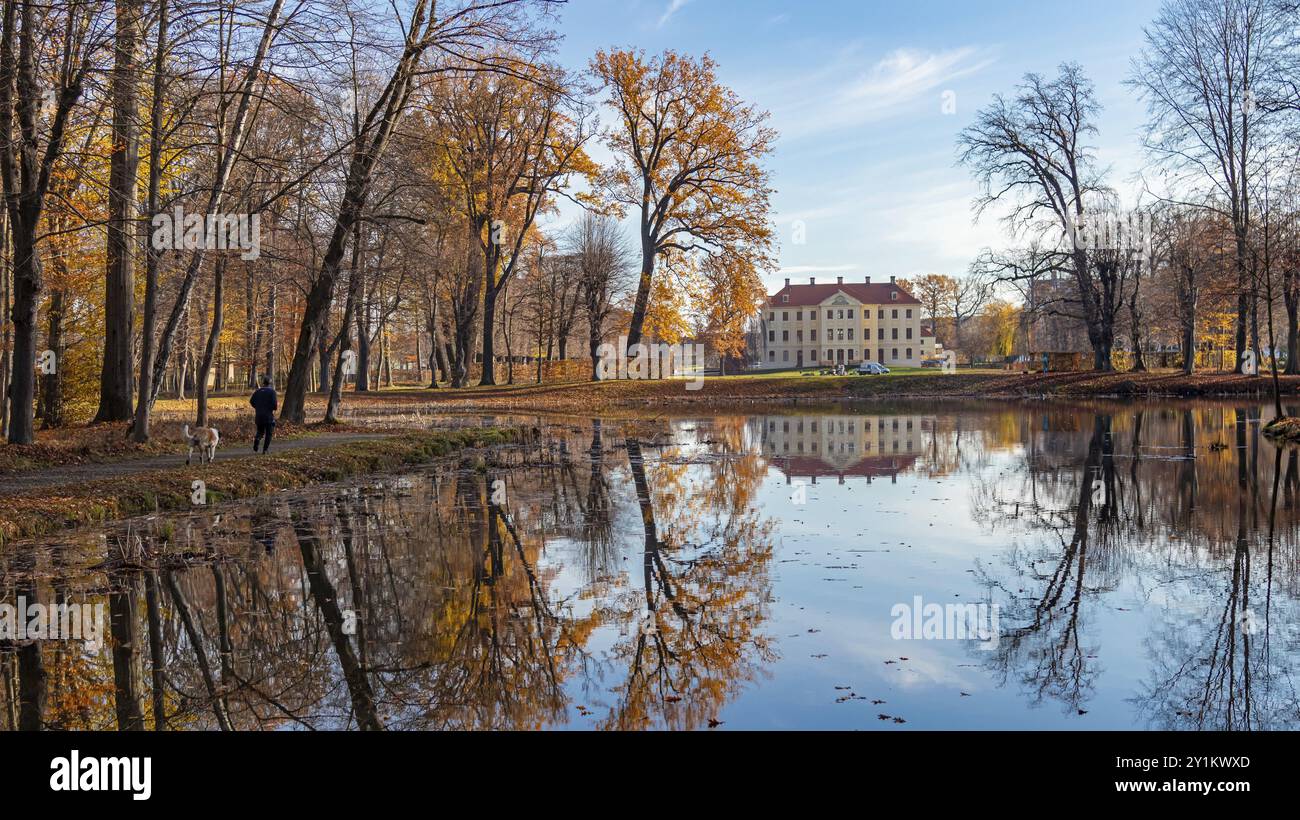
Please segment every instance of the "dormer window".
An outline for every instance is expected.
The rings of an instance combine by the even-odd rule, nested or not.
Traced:
[[[782,297],[782,302],[788,303],[789,299],[789,295],[787,294],[783,294]]]
[[[897,291],[891,291],[891,299],[893,300],[897,300],[899,295]]]

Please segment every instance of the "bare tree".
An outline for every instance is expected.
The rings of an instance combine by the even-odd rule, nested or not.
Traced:
[[[1247,320],[1253,298],[1249,268],[1249,237],[1252,219],[1251,191],[1275,115],[1275,107],[1259,103],[1280,97],[1279,84],[1285,82],[1287,21],[1277,0],[1167,0],[1155,22],[1145,30],[1146,47],[1133,64],[1131,84],[1139,90],[1149,109],[1146,148],[1159,165],[1176,173],[1171,188],[1200,192],[1192,205],[1219,209],[1233,226],[1237,296],[1235,342],[1237,358],[1235,370],[1241,373],[1247,342]]]
[[[1062,64],[1057,77],[1049,81],[1036,74],[1027,74],[1012,100],[998,95],[992,104],[978,113],[974,124],[962,132],[959,141],[959,160],[970,168],[984,190],[976,205],[977,217],[992,206],[1009,203],[1011,208],[1005,219],[1013,232],[1029,231],[1037,237],[1055,236],[1064,241],[1058,259],[1050,260],[1049,267],[1069,274],[1075,280],[1080,318],[1085,322],[1097,370],[1112,370],[1110,355],[1113,344],[1113,322],[1107,321],[1107,306],[1098,299],[1099,291],[1090,267],[1087,249],[1076,241],[1089,199],[1106,191],[1086,140],[1097,133],[1093,120],[1100,109],[1092,86],[1077,64]]]
[[[588,326],[588,349],[591,360],[591,381],[598,380],[598,349],[601,343],[618,294],[630,284],[630,249],[615,220],[609,216],[586,211],[570,231],[567,242],[569,250],[577,263],[578,289]]]

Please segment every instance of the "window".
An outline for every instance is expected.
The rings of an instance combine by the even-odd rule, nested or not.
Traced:
[[[870,349],[864,349],[863,356],[864,360],[869,359],[870,355]]]
[[[891,328],[891,338],[897,341],[898,337],[898,330],[895,326],[895,328]]]
[[[802,311],[796,312],[796,321],[802,321],[802,312],[800,312]],[[910,317],[910,310],[909,312],[909,319]]]
[[[898,359],[898,349],[894,347],[891,351],[891,359],[896,360]]]
[[[913,313],[912,309],[907,309],[906,312],[906,318],[909,319],[913,318]]]
[[[789,330],[782,330],[782,342],[789,342]],[[896,330],[895,333],[896,336]]]
[[[815,328],[811,330],[810,340],[814,342],[818,341],[817,340],[817,331]]]
[[[836,340],[840,341],[844,341],[844,328],[839,328],[836,333]]]
[[[912,349],[910,348],[906,348],[905,352],[906,354],[905,358],[910,360],[912,357]]]
[[[855,350],[851,348],[848,352],[848,358],[849,362],[853,362],[855,359]]]
[[[796,333],[796,337],[797,341],[803,341],[803,331],[801,330],[797,330]]]
[[[783,311],[782,316],[782,320],[783,322],[788,321],[788,311]]]
[[[810,361],[817,361],[817,351],[818,350],[814,349],[810,351]]]
[[[913,338],[913,327],[906,327],[906,338],[910,340]]]
[[[789,351],[787,350],[783,350],[782,352],[783,356],[782,357],[783,361],[788,361],[789,359]]]
[[[787,294],[783,294],[782,297],[782,302],[784,303],[788,303],[789,299],[789,295]]]
[[[852,309],[847,310],[847,318],[852,319],[854,318],[853,313],[854,313]]]
[[[884,310],[882,309],[878,309],[878,316],[877,318],[882,321],[885,317],[884,316]]]
[[[877,333],[877,338],[883,341],[884,337],[884,328],[878,328]]]
[[[769,361],[775,361],[775,351],[769,351]]]
[[[883,362],[885,358],[884,354],[885,352],[883,348],[878,348],[878,360]],[[881,423],[883,426],[883,421]]]
[[[827,351],[826,358],[829,360],[833,360],[833,350],[829,349]]]
[[[893,309],[891,318],[894,319],[898,319],[898,311],[897,309]]]
[[[775,320],[775,315],[774,311],[769,313],[768,321],[770,322],[774,322]]]
[[[898,291],[892,291],[891,294],[891,300],[895,300],[895,302],[898,298]]]
[[[846,318],[844,316],[844,311],[845,310],[841,309],[838,312],[838,318],[842,320],[842,319]]]
[[[847,333],[847,337],[850,341],[854,340],[854,328],[849,328]]]
[[[826,315],[826,319],[828,319],[829,320],[833,318],[833,311],[829,310],[827,310]]]
[[[775,342],[775,330],[768,330],[768,342]]]

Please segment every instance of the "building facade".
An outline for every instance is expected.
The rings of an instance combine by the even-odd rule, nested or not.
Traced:
[[[783,289],[768,297],[763,309],[762,367],[769,369],[855,365],[863,361],[875,361],[887,366],[919,366],[922,360],[933,354],[934,337],[922,335],[921,303],[897,284],[893,276],[888,283],[872,283],[870,276],[860,283],[847,283],[839,276],[835,283],[818,284],[812,277],[806,285],[792,285],[787,278]]]

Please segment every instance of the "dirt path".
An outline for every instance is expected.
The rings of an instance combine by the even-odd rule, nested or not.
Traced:
[[[185,466],[186,457],[182,445],[178,444],[178,454],[111,462],[68,465],[9,475],[0,476],[0,495],[20,492],[50,486],[74,484],[85,481],[118,477],[146,471]],[[389,434],[323,433],[315,436],[273,442],[271,453],[384,438]],[[257,455],[251,452],[251,442],[242,441],[223,443],[217,454],[217,464],[228,461],[249,462],[250,466],[256,464]],[[198,468],[196,451],[194,464]]]

